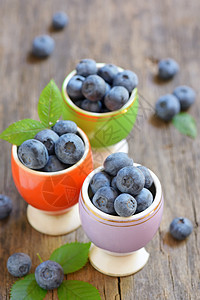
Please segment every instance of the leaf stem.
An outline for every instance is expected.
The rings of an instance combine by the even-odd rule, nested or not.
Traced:
[[[37,255],[41,263],[43,263],[43,261],[39,253],[37,253]]]

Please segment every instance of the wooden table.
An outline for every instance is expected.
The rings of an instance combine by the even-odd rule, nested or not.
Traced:
[[[60,0],[27,1],[23,0],[0,0],[0,128],[1,132],[16,120],[27,118],[37,119],[37,103],[40,92],[52,77],[60,87],[65,77],[81,58],[93,58],[98,62],[110,62],[134,71],[139,75],[140,108],[137,122],[129,137],[130,154],[136,162],[144,164],[154,171],[161,180],[165,198],[164,214],[160,228],[156,235],[146,248],[150,254],[149,263],[135,275],[122,278],[114,278],[103,275],[94,269],[89,263],[81,270],[66,277],[68,278],[87,281],[99,289],[102,299],[144,300],[165,299],[174,300],[200,299],[200,235],[198,226],[200,221],[199,181],[200,173],[200,138],[194,140],[180,134],[171,124],[167,125],[153,118],[155,100],[162,94],[169,93],[179,84],[188,84],[197,91],[197,101],[189,111],[197,121],[198,129],[200,124],[199,84],[200,72],[200,24],[199,20],[200,2],[196,0],[188,1],[184,0],[120,1],[76,0],[72,1]],[[66,236],[52,237],[38,233],[28,223],[26,217],[26,203],[18,193],[12,179],[10,160],[11,145],[1,140],[0,175],[0,193],[9,195],[13,200],[13,211],[9,218],[0,223],[0,300],[9,299],[9,290],[15,279],[7,273],[6,264],[8,257],[15,252],[24,252],[29,254],[33,261],[32,272],[39,263],[36,253],[37,251],[46,260],[54,249],[67,242],[87,240],[82,228]],[[55,39],[56,46],[53,55],[45,60],[34,59],[30,54],[32,39],[37,35],[48,33]],[[186,241],[177,242],[168,235],[169,224],[175,216],[187,216],[194,224],[194,231]],[[158,59],[172,56],[180,65],[180,72],[174,79],[166,83],[159,82],[155,77]],[[69,26],[60,32],[53,32],[50,25],[52,14],[60,9],[68,14],[70,21]],[[56,293],[50,291],[46,299],[57,299]]]

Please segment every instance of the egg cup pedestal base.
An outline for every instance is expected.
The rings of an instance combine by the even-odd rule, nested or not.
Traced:
[[[143,268],[147,262],[149,257],[149,253],[146,251],[144,247],[130,254],[121,256],[122,255],[118,256],[116,254],[109,252],[99,248],[94,245],[92,245],[90,250],[89,257],[90,262],[93,267],[100,272],[107,275],[116,277],[127,276],[133,274],[137,272]]]
[[[81,224],[79,216],[78,203],[75,205],[69,210],[61,214],[57,213],[59,212],[53,214],[39,210],[30,205],[28,205],[27,210],[27,218],[31,226],[35,229],[41,233],[54,236],[67,234],[77,229]]]
[[[128,153],[128,143],[126,139],[124,139],[122,140],[116,144],[107,147],[97,148],[92,148],[93,159],[94,165],[94,169],[102,165],[102,164],[107,157],[109,155],[113,153],[120,152]]]

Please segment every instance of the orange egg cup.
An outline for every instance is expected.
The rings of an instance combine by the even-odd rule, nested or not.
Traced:
[[[12,146],[11,158],[12,174],[17,189],[24,200],[29,204],[27,210],[27,217],[29,222],[34,228],[40,232],[52,235],[58,235],[65,234],[74,230],[80,226],[80,222],[78,210],[78,199],[80,190],[84,181],[87,176],[93,169],[93,163],[90,143],[85,133],[78,127],[78,133],[81,137],[85,145],[85,150],[81,159],[74,165],[64,170],[56,172],[43,172],[30,169],[23,165],[18,158],[16,145]]]

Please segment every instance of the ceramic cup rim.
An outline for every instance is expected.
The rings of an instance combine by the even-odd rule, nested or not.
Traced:
[[[78,127],[77,126],[77,131],[80,135],[83,140],[85,146],[85,150],[83,155],[81,159],[75,164],[70,167],[60,171],[52,172],[44,172],[36,170],[31,169],[22,164],[18,157],[17,152],[17,145],[12,145],[12,155],[15,161],[19,168],[24,169],[24,171],[25,171],[30,174],[44,177],[55,176],[56,176],[69,173],[76,168],[82,164],[85,160],[88,154],[90,149],[90,145],[89,140],[87,136],[84,132],[83,130]]]
[[[137,88],[134,88],[126,104],[122,106],[119,110],[111,111],[112,112],[98,113],[90,112],[82,109],[75,105],[73,101],[70,98],[67,92],[66,88],[69,81],[76,73],[76,70],[72,70],[65,78],[62,85],[62,90],[63,98],[64,102],[67,102],[70,107],[71,108],[75,111],[80,113],[86,116],[95,117],[99,117],[97,118],[103,119],[107,117],[112,117],[121,113],[124,111],[126,111],[132,104],[135,101],[137,93]],[[107,64],[105,63],[96,63],[97,67],[102,67]],[[121,73],[124,69],[118,66],[117,67]]]
[[[88,192],[89,183],[92,177],[97,173],[104,170],[103,166],[100,166],[92,171],[86,178],[83,183],[81,191],[83,200],[85,204],[89,209],[92,212],[97,216],[102,219],[109,221],[116,222],[116,223],[121,222],[137,221],[141,219],[143,219],[149,216],[156,209],[160,202],[162,197],[162,189],[161,184],[158,178],[155,174],[155,173],[148,169],[153,179],[156,190],[156,194],[154,200],[150,206],[145,210],[129,217],[114,216],[103,212],[95,207],[89,197]],[[140,166],[140,164],[134,162],[134,166]]]

